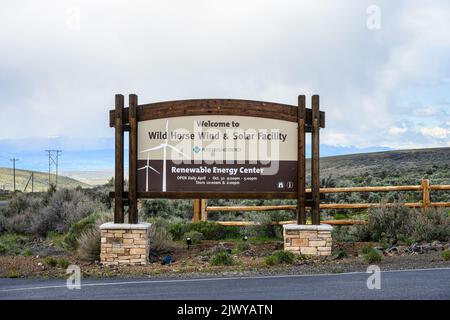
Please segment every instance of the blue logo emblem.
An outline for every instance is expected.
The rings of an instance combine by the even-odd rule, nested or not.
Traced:
[[[201,148],[197,146],[196,145],[193,149],[193,150],[195,153],[199,153],[201,150]]]

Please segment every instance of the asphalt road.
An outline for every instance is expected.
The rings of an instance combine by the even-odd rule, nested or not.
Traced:
[[[183,279],[135,279],[105,280],[97,279],[81,280],[81,289],[68,290],[66,286],[66,281],[56,280],[0,279],[0,299],[150,299],[171,299],[218,300],[223,299],[246,300],[309,299],[450,299],[450,268],[443,269],[429,269],[381,272],[381,289],[367,289],[367,280],[370,274],[362,273],[355,273],[324,275],[287,275],[260,277]]]

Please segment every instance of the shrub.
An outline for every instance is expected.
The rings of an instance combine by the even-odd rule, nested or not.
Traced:
[[[387,207],[383,205],[379,208],[369,210],[368,228],[370,231],[371,236],[373,240],[378,241],[383,238],[386,238],[395,241],[399,239],[399,237],[406,237],[413,233],[414,217],[416,211],[398,204],[392,207]]]
[[[64,237],[67,235],[52,231],[47,234],[47,240],[52,242],[56,247],[63,249],[65,249]]]
[[[28,237],[22,235],[12,234],[6,234],[0,236],[0,255],[27,255],[31,250],[27,246],[29,239]]]
[[[7,278],[11,278],[11,279],[15,278],[19,278],[20,276],[19,272],[16,270],[15,269],[8,271],[8,272],[6,276]]]
[[[149,239],[150,243],[150,250],[154,251],[158,253],[165,253],[171,250],[173,247],[172,237],[166,226],[167,225],[163,218],[154,220],[150,229]]]
[[[281,226],[272,225],[272,221],[277,221],[276,216],[272,214],[260,214],[251,216],[253,221],[257,222],[259,224],[252,226],[248,227],[245,231],[245,233],[253,237],[279,238],[280,240],[282,237],[282,230]]]
[[[235,263],[233,257],[227,253],[222,251],[222,252],[215,253],[210,260],[210,264],[215,266],[224,265],[232,265]]]
[[[70,262],[63,258],[59,259],[57,261],[58,266],[60,266],[62,268],[67,269],[70,264]]]
[[[356,240],[363,241],[383,241],[389,244],[399,241],[405,241],[409,243],[434,240],[447,241],[450,239],[450,218],[444,209],[431,208],[423,212],[419,210],[412,209],[399,205],[392,207],[383,206],[380,208],[369,210],[369,219],[367,225],[352,226],[352,232]]]
[[[362,250],[360,250],[362,254],[366,254],[371,252],[371,251],[375,250],[372,246],[368,245],[365,245],[365,246],[360,249]]]
[[[199,232],[203,234],[205,240],[218,240],[228,238],[237,237],[240,235],[239,228],[228,227],[212,222],[205,221],[201,221],[197,223],[185,223],[181,222],[177,223],[174,223],[169,226],[169,231],[172,235],[174,240],[183,240],[184,234],[188,232],[195,231]]]
[[[67,249],[72,250],[77,249],[78,245],[78,239],[82,234],[95,227],[95,222],[98,217],[98,213],[94,213],[76,222],[71,225],[69,230],[63,240],[63,244]]]
[[[47,204],[39,210],[39,214],[35,215],[32,222],[32,232],[41,235],[46,235],[48,231],[67,232],[71,224],[91,214],[95,209],[97,205],[93,201],[88,198],[79,190],[75,190],[61,189],[51,194],[47,201]]]
[[[188,224],[188,231],[196,231],[202,233],[206,240],[217,240],[226,238],[231,236],[232,229],[228,229],[227,227],[220,225],[216,223],[204,221],[201,221],[197,223],[192,223]]]
[[[78,247],[78,240],[82,234],[92,229],[98,228],[102,223],[112,220],[109,213],[96,212],[76,222],[72,223],[67,234],[63,237],[62,243],[64,247],[69,250],[76,250]]]
[[[230,248],[229,250],[227,247],[225,247],[223,243],[219,243],[219,244],[214,246],[209,250],[208,251],[208,255],[214,255],[218,253],[226,253],[230,254],[229,253]]]
[[[249,243],[246,241],[241,241],[243,242],[239,242],[236,247],[237,251],[239,251],[240,252],[249,250],[251,247],[250,243]]]
[[[172,236],[174,240],[182,240],[183,236],[187,231],[188,233],[188,228],[187,224],[182,222],[177,222],[179,223],[174,223],[169,226],[169,231]]]
[[[171,218],[175,217],[187,219],[191,217],[193,209],[193,205],[192,201],[186,200],[156,199],[151,200],[146,200],[142,201],[142,205],[141,214],[145,217],[150,218],[154,217]],[[184,234],[182,232],[181,236]]]
[[[184,234],[184,239],[190,238],[193,244],[199,243],[202,239],[203,241],[204,236],[201,232],[195,231],[191,231]]]
[[[271,255],[267,257],[266,256],[265,263],[268,265],[289,264],[293,264],[295,262],[296,258],[295,254],[291,252],[287,251],[279,250],[281,251],[276,251]]]
[[[361,253],[363,253],[363,259],[369,264],[382,261],[382,256],[380,252],[374,248],[370,246],[366,246],[362,248]]]
[[[440,209],[432,208],[422,213],[418,214],[415,221],[414,230],[412,237],[416,241],[430,241],[434,240],[447,241],[450,239],[450,219],[448,215],[444,210]]]
[[[45,260],[45,262],[48,266],[55,267],[58,265],[58,260],[52,257],[46,257]]]
[[[350,242],[354,241],[354,235],[353,235],[349,226],[335,226],[332,231],[332,235],[333,241],[338,242]]]
[[[0,218],[1,230],[11,233],[17,233],[24,234],[32,232],[32,221],[34,216],[38,214],[43,201],[36,196],[27,194],[17,193],[11,199],[5,207],[1,209]]]
[[[363,256],[364,259],[367,263],[372,264],[370,263],[381,262],[382,260],[382,256],[378,251],[374,250],[368,253]]]
[[[354,240],[355,241],[369,241],[372,239],[371,232],[368,225],[364,224],[360,225],[354,225],[350,227],[349,228],[349,232]]]
[[[347,257],[347,253],[343,250],[342,249],[338,249],[333,252],[333,256],[337,259],[342,259],[346,257]]]
[[[21,253],[22,256],[31,256],[33,253],[31,249],[29,248],[25,248]]]
[[[58,259],[53,257],[46,257],[45,260],[45,262],[48,266],[53,267],[59,266],[60,267],[66,269],[70,264],[66,259],[62,258]]]
[[[92,261],[99,260],[101,247],[101,236],[100,225],[111,220],[110,214],[106,213],[96,213],[73,225],[73,227],[67,236],[67,242],[74,249],[76,248],[78,256],[83,260]]]
[[[276,257],[272,255],[265,257],[265,264],[269,266],[273,266],[279,264],[279,263]]]
[[[442,250],[441,255],[444,260],[445,261],[449,261],[450,259],[450,249],[447,249],[443,251]]]
[[[73,190],[63,189],[56,191],[50,188],[48,192],[42,195],[19,193],[14,195],[6,207],[1,210],[0,219],[0,228],[5,231],[13,233],[29,233],[44,236],[51,231],[55,231],[61,233],[67,231],[72,223],[81,219],[93,212],[97,205],[93,200],[80,190]]]
[[[83,232],[77,239],[77,253],[81,260],[92,261],[99,260],[100,256],[101,246],[101,236],[100,231],[96,228],[92,228]]]

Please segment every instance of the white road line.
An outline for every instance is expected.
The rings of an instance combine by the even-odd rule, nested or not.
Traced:
[[[109,286],[138,284],[161,283],[175,283],[196,282],[215,281],[238,280],[268,279],[287,278],[316,277],[327,276],[337,276],[361,274],[368,274],[362,271],[360,272],[332,273],[320,274],[310,274],[288,275],[258,276],[234,277],[210,278],[188,279],[158,280],[149,280],[110,282],[90,283],[83,283],[82,281],[81,287]],[[63,285],[40,286],[19,288],[0,289],[0,292],[12,292],[16,291],[39,290],[47,289],[68,288],[65,284]],[[391,273],[427,271],[450,270],[450,267],[445,267],[441,268],[433,268],[411,269],[390,270],[382,271],[382,273]]]

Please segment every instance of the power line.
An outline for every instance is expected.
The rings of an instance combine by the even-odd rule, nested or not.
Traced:
[[[16,172],[15,167],[16,169],[16,162],[20,160],[19,159],[14,157],[9,160],[13,162],[13,191],[16,191]]]
[[[56,175],[55,182],[55,187],[57,187],[58,181],[58,166],[60,154],[62,153],[62,150],[45,150],[48,154],[48,158],[49,158],[48,162],[49,166],[48,173],[48,184],[50,187],[51,181],[51,167],[53,163],[55,166]]]

